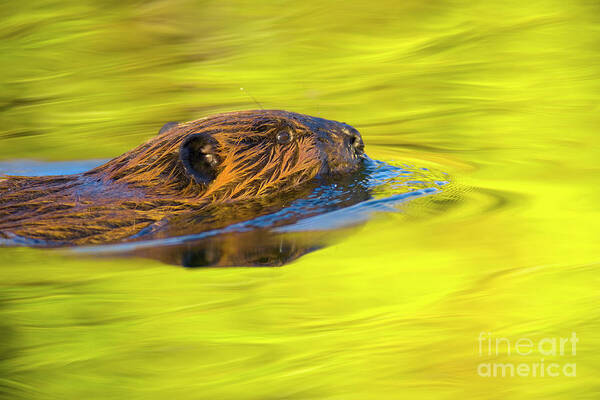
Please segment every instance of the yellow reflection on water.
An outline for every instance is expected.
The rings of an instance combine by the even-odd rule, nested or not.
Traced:
[[[493,1],[317,2],[215,2],[178,1],[60,3],[40,0],[2,4],[0,83],[0,159],[31,158],[54,160],[112,157],[154,135],[165,121],[194,119],[213,112],[257,107],[250,95],[267,108],[281,108],[347,122],[362,131],[370,157],[386,161],[404,162],[449,172],[454,182],[444,193],[404,204],[401,213],[379,215],[345,241],[308,255],[283,268],[185,270],[146,260],[123,259],[101,260],[67,258],[51,252],[26,249],[0,249],[0,389],[9,398],[208,398],[305,398],[309,399],[422,398],[524,399],[592,397],[597,390],[599,227],[599,100],[598,5],[588,1]],[[537,347],[526,357],[502,348],[481,355],[478,346],[482,331],[511,342],[563,338],[577,332],[577,354],[550,354]],[[533,364],[577,363],[577,377],[487,377],[478,375],[480,363]]]

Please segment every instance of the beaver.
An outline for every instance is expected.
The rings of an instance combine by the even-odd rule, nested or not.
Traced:
[[[228,205],[225,209],[236,210],[236,204],[266,204],[271,208],[276,206],[277,200],[323,177],[343,176],[358,170],[365,159],[364,143],[360,133],[348,124],[281,110],[253,110],[223,113],[184,123],[168,123],[150,140],[94,169],[80,174],[36,177],[10,176],[0,178],[0,238],[9,243],[43,247],[109,243],[138,240],[143,237],[155,236],[181,215],[213,214],[212,223],[216,223],[214,216],[219,205]]]

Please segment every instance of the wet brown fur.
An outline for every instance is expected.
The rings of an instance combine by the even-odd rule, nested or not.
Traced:
[[[164,219],[180,213],[203,209],[208,205],[275,196],[281,191],[292,189],[323,173],[342,173],[357,168],[358,156],[347,149],[347,136],[359,134],[352,128],[345,124],[283,111],[264,111],[260,110],[221,114],[177,125],[160,134],[134,149],[88,172],[73,175],[38,177],[25,177],[11,176],[0,179],[0,238],[15,240],[39,240],[38,245],[64,245],[102,243],[123,240]],[[209,135],[216,142],[215,151],[220,161],[216,169],[216,177],[208,184],[198,184],[184,167],[180,155],[180,146],[185,139],[198,134]],[[288,144],[277,143],[276,134],[283,131],[290,132],[294,139]]]

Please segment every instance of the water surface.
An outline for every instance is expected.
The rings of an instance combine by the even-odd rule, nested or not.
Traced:
[[[216,112],[259,107],[285,109],[349,123],[362,133],[369,156],[395,166],[410,165],[448,173],[461,189],[403,202],[398,210],[380,212],[351,229],[333,230],[334,241],[280,268],[180,268],[149,257],[88,257],[27,248],[0,248],[0,391],[9,399],[93,398],[120,399],[345,399],[386,398],[555,399],[596,398],[598,392],[600,224],[599,189],[600,64],[598,6],[591,1],[492,1],[316,2],[196,2],[191,0],[139,2],[57,2],[37,0],[0,5],[3,22],[0,28],[0,161],[33,159],[49,162],[104,159],[119,155],[154,135],[165,122],[191,120]],[[482,331],[511,340],[567,337],[574,331],[580,339],[576,355],[546,356],[537,349],[527,357],[504,351],[480,356],[477,343]],[[577,363],[577,377],[479,377],[481,362],[541,362]],[[390,195],[384,187],[375,199]]]

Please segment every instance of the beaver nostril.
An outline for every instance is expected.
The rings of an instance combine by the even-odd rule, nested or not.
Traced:
[[[356,154],[360,155],[364,154],[364,144],[361,139],[359,135],[355,134],[350,138],[350,145],[353,149]]]

